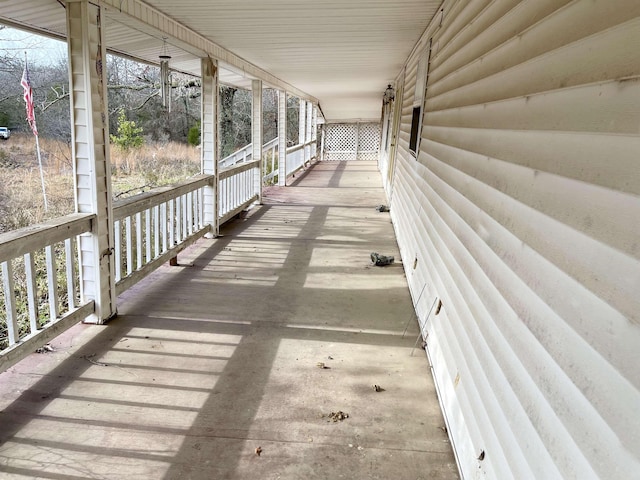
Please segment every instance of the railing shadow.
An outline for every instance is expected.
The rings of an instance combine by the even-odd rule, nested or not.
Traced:
[[[0,471],[46,478],[241,478],[256,478],[279,471],[293,475],[290,470],[302,451],[305,465],[325,465],[322,478],[357,478],[359,465],[327,464],[327,456],[340,452],[362,432],[382,419],[361,396],[360,387],[389,372],[381,358],[384,349],[401,348],[406,354],[413,345],[415,326],[405,338],[401,335],[411,311],[407,286],[397,268],[373,270],[367,256],[373,247],[396,248],[385,216],[372,217],[364,221],[356,208],[321,205],[273,205],[261,206],[246,217],[223,226],[221,238],[196,244],[178,268],[163,267],[124,294],[120,316],[98,332],[80,348],[52,353],[61,361],[0,411],[0,457],[13,460],[0,465]],[[352,425],[330,425],[318,416],[342,405],[368,412]],[[398,399],[388,406],[410,433],[416,412]],[[343,364],[354,349],[367,350],[367,364]],[[345,167],[334,172],[328,183],[339,185]],[[422,442],[418,449],[436,452],[443,448]],[[264,459],[254,452],[258,446],[265,448]],[[284,437],[283,421],[292,427]],[[330,369],[316,367],[321,359]],[[371,452],[372,469],[377,454]],[[393,442],[402,442],[394,433]]]

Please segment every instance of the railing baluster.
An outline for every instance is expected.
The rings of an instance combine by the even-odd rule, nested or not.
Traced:
[[[187,238],[188,234],[188,229],[187,225],[188,219],[188,199],[186,194],[182,196],[182,232],[182,238],[183,240]]]
[[[115,271],[116,281],[119,281],[121,278],[122,255],[121,254],[121,244],[122,240],[121,233],[121,223],[119,220],[114,222],[114,231],[115,229],[114,238],[114,243],[115,265]]]
[[[35,262],[32,252],[24,254],[25,272],[27,291],[27,299],[30,325],[32,334],[39,329],[38,321],[39,313],[37,293],[36,273]]]
[[[182,230],[181,232],[182,224],[182,198],[177,196],[176,200],[176,223],[175,227],[176,233],[176,243],[180,243],[182,238]]]
[[[153,231],[154,235],[154,248],[153,257],[155,258],[160,255],[160,225],[159,210],[159,206],[153,206],[153,219],[154,227]]]
[[[127,275],[131,274],[133,270],[133,259],[132,236],[132,220],[131,216],[127,216],[125,220],[126,249],[126,267]]]
[[[57,282],[57,267],[52,245],[50,245],[45,247],[48,294],[49,298],[49,308],[50,316],[49,321],[52,322],[56,320],[59,314]]]
[[[142,268],[143,264],[143,252],[142,229],[142,213],[138,212],[135,217],[136,221],[136,249],[137,265],[137,269]]]
[[[76,306],[75,301],[75,293],[76,289],[75,276],[74,247],[74,242],[73,238],[65,239],[65,260],[66,278],[67,288],[68,306],[69,310],[75,309]],[[116,257],[119,267],[121,256],[119,250]],[[116,237],[117,242],[116,245],[120,245],[120,237],[118,234]],[[118,275],[121,269],[117,268]]]
[[[186,195],[187,203],[187,218],[188,220],[187,225],[188,235],[193,234],[193,227],[194,221],[193,216],[194,212],[193,203],[193,192],[191,192]]]
[[[15,294],[13,273],[13,269],[11,261],[2,262],[3,285],[5,298],[6,322],[8,333],[9,346],[13,345],[19,341],[19,330],[17,320]]]
[[[167,202],[161,204],[160,209],[160,226],[162,241],[162,251],[163,253],[167,251]]]
[[[152,237],[151,220],[151,209],[147,209],[145,212],[145,254],[147,262],[151,261],[151,252],[152,240],[151,235]]]
[[[202,188],[195,192],[197,197],[198,213],[198,220],[197,225],[198,229],[204,228],[204,189]]]
[[[169,242],[171,249],[175,244],[175,200],[173,199],[169,201]]]

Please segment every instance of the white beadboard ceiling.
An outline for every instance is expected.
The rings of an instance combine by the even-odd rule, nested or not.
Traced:
[[[440,8],[442,0],[146,0],[146,4],[185,27],[195,34],[227,50],[286,84],[293,86],[293,93],[304,93],[317,100],[327,121],[379,119],[382,94],[387,84],[393,82],[408,55],[431,19]],[[198,75],[200,70],[197,48],[118,12],[118,8],[131,2],[106,0],[107,45],[110,50],[157,64],[163,40],[166,35],[172,68]],[[65,17],[63,3],[56,0],[1,1],[0,22],[60,36],[65,34]],[[248,87],[253,76],[244,69],[221,62],[221,82]]]

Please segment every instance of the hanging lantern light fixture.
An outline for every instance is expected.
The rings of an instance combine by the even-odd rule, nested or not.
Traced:
[[[388,104],[392,101],[393,101],[395,97],[395,93],[393,88],[391,84],[388,84],[388,86],[385,91],[383,95],[383,104]]]

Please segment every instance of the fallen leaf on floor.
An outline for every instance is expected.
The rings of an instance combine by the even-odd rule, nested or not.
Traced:
[[[380,392],[385,391],[385,389],[378,385],[373,385],[373,387],[376,392]]]
[[[319,368],[322,369],[328,369],[331,367],[326,366],[323,362],[319,362],[315,365]]]
[[[330,421],[335,422],[342,421],[347,418],[349,418],[349,414],[341,411],[336,411],[338,412],[332,412],[326,416],[330,419],[326,421]]]
[[[260,456],[262,452],[262,449],[259,445],[255,450],[256,455]]]

